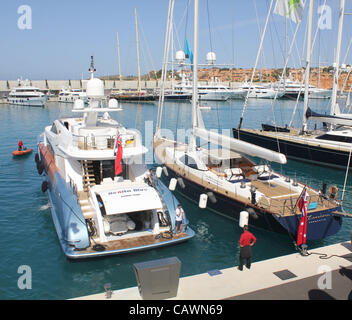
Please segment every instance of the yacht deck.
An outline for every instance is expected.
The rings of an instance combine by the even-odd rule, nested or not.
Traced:
[[[93,245],[98,244],[105,246],[105,251],[126,250],[131,250],[135,249],[139,247],[145,247],[172,241],[172,242],[179,241],[183,239],[183,237],[185,241],[189,236],[183,232],[179,234],[173,234],[173,238],[170,238],[169,234],[164,232],[165,233],[160,234],[161,236],[156,238],[156,235],[153,234],[126,238],[124,239],[112,241],[101,243],[96,240],[96,243],[92,242],[90,247],[86,249],[78,252],[81,254],[88,253],[93,253],[97,252],[93,249]]]

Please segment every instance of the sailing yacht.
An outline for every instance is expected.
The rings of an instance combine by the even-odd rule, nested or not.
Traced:
[[[38,173],[43,175],[42,191],[47,193],[51,206],[52,217],[63,252],[70,260],[125,253],[155,248],[185,241],[194,236],[194,231],[186,226],[182,233],[174,234],[175,214],[178,201],[158,178],[147,177],[148,171],[142,160],[147,148],[142,145],[142,137],[137,130],[127,129],[108,115],[120,111],[116,100],[110,100],[107,106],[104,94],[104,83],[99,79],[94,77],[94,65],[93,56],[90,69],[91,77],[87,84],[87,94],[90,103],[86,107],[81,99],[76,99],[72,112],[81,116],[55,120],[52,125],[47,126],[41,136],[36,157]]]
[[[205,128],[198,102],[198,87],[197,83],[198,69],[198,0],[194,0],[194,68],[192,110],[192,131],[188,142],[177,141],[163,136],[161,122],[163,111],[163,101],[162,96],[159,102],[157,124],[153,144],[156,157],[161,165],[167,168],[167,174],[164,178],[170,181],[170,187],[177,187],[177,191],[192,201],[198,203],[201,208],[208,208],[217,213],[242,222],[264,228],[274,232],[287,233],[293,236],[297,235],[299,227],[299,219],[301,212],[297,205],[303,193],[307,196],[307,210],[308,222],[306,240],[322,239],[338,232],[342,224],[342,210],[341,203],[335,199],[334,193],[324,194],[289,177],[284,176],[272,170],[270,165],[272,161],[282,164],[287,162],[285,155],[243,141],[219,134]],[[197,144],[197,138],[204,140],[209,144],[218,145],[217,149],[204,148]],[[164,57],[162,80],[165,80],[165,67],[168,59]],[[259,157],[264,162],[257,164],[250,157]]]
[[[310,59],[310,42],[308,41],[306,76],[304,91],[304,102],[303,121],[302,128],[279,127],[277,126],[262,124],[262,130],[256,129],[234,128],[233,133],[234,137],[275,151],[279,150],[289,158],[345,170],[348,164],[352,146],[351,142],[352,130],[352,119],[346,115],[342,115],[337,103],[339,65],[344,11],[344,0],[341,0],[341,6],[339,22],[339,32],[338,34],[335,66],[333,88],[330,101],[330,115],[320,115],[311,110],[308,106],[312,93],[309,83]],[[309,119],[329,123],[329,128],[326,126],[319,130],[307,130],[307,123]],[[312,21],[312,15],[311,13],[308,20]],[[309,6],[313,6],[313,0]],[[311,36],[311,27],[310,29],[310,38]]]
[[[136,41],[137,57],[138,77],[137,90],[115,91],[111,91],[110,98],[126,102],[150,102],[152,103],[158,99],[158,97],[154,90],[147,89],[143,90],[141,88],[141,78],[140,69],[139,46],[138,23],[137,11],[135,7],[134,11],[135,15]]]

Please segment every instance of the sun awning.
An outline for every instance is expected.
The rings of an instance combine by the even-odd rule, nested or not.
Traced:
[[[133,212],[162,208],[162,204],[158,194],[154,188],[149,187],[127,187],[116,189],[96,192],[101,196],[101,198],[104,204],[105,210],[107,215],[119,214]]]

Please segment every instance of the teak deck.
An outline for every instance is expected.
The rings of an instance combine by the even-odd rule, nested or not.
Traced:
[[[260,207],[268,211],[268,213],[277,214],[282,216],[293,215],[300,215],[301,213],[296,204],[300,194],[295,191],[283,186],[277,184],[274,179],[264,181],[252,178],[250,183],[256,187],[258,191],[266,196],[260,198],[257,204]],[[207,182],[176,164],[166,155],[165,148],[171,146],[179,150],[183,150],[186,148],[182,145],[178,145],[168,140],[166,140],[162,139],[154,141],[155,152],[157,156],[164,164],[168,166],[178,174],[183,177],[187,178],[198,184],[245,204],[250,204],[251,200],[231,191],[218,186],[214,190],[211,185]],[[308,205],[314,202],[318,206],[314,209],[310,209],[309,212],[314,212],[331,208],[337,207],[336,203],[319,196],[317,191],[307,187],[308,199]]]
[[[164,238],[161,236],[157,239],[155,239],[155,235],[147,235],[143,236],[139,236],[131,238],[124,239],[106,242],[101,242],[95,241],[97,243],[91,242],[91,246],[85,250],[79,252],[82,253],[88,253],[97,252],[93,248],[94,244],[99,244],[104,246],[106,251],[121,250],[125,249],[141,247],[166,242],[172,240],[169,238]],[[180,239],[187,236],[185,232],[178,234],[174,234],[172,239]]]

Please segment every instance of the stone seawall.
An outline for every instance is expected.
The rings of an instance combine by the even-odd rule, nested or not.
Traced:
[[[70,87],[73,89],[86,89],[86,85],[88,80],[31,80],[30,85],[37,87],[41,90],[46,91],[58,91],[66,87]],[[137,89],[138,85],[138,81],[128,81],[108,80],[103,80],[104,84],[106,90],[133,89]],[[18,86],[18,80],[0,80],[0,92],[6,92]],[[141,81],[141,89],[157,89],[160,85],[160,81],[152,80],[154,81]],[[223,84],[233,87],[239,84],[236,82],[227,82]],[[166,82],[166,88],[171,88],[171,82]],[[200,82],[200,84],[205,84],[208,82]]]

